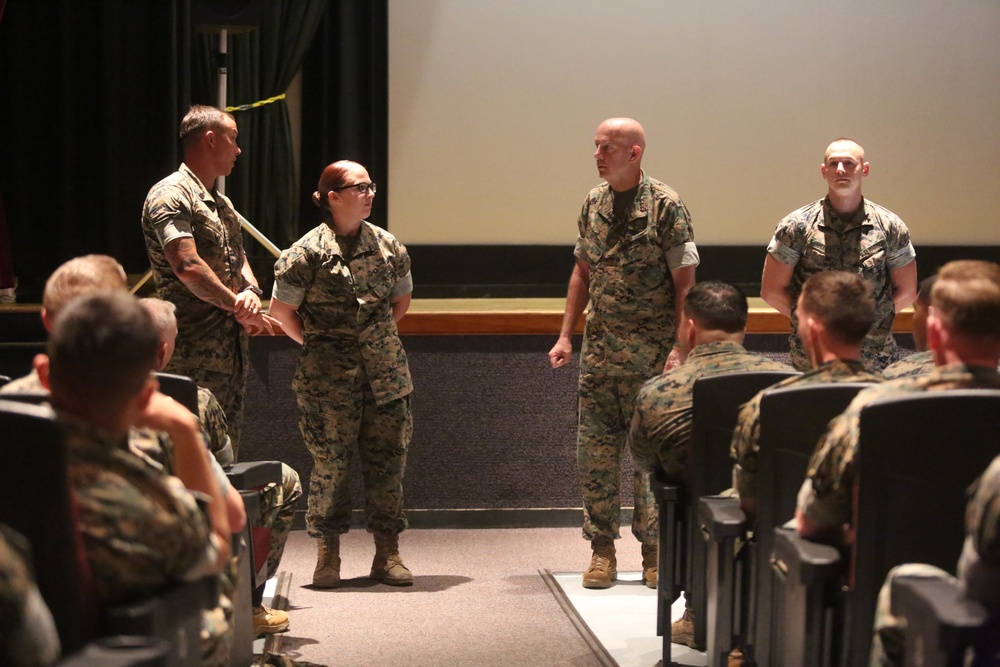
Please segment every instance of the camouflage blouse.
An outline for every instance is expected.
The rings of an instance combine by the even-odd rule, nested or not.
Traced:
[[[206,506],[178,480],[132,453],[126,440],[115,442],[96,429],[60,413],[60,420],[67,428],[68,439],[69,479],[76,493],[85,550],[102,600],[111,603],[150,593],[173,581],[191,580],[211,574],[218,552]]]
[[[579,234],[574,253],[577,258],[586,261],[590,269],[590,307],[587,317],[580,368],[608,373],[622,372],[648,375],[661,369],[675,341],[676,321],[675,292],[667,257],[669,251],[694,241],[690,215],[677,193],[662,183],[644,175],[626,219],[616,220],[614,214],[614,197],[610,186],[606,183],[590,191],[578,221]]]
[[[341,402],[355,391],[356,381],[369,383],[376,401],[381,404],[403,397],[413,390],[407,359],[391,309],[392,297],[409,292],[410,259],[405,247],[388,232],[367,222],[363,222],[352,250],[345,249],[329,225],[323,224],[315,228],[282,253],[275,265],[274,297],[297,308],[303,323],[303,345],[292,387],[298,394],[322,400]]]
[[[244,258],[243,240],[239,215],[228,198],[214,190],[208,191],[186,165],[182,164],[178,170],[153,186],[147,195],[142,214],[142,228],[158,296],[175,304],[178,329],[175,351],[170,365],[179,369],[194,367],[217,372],[230,373],[238,358],[246,359],[248,354],[248,339],[244,329],[231,314],[198,298],[180,281],[167,260],[164,247],[175,239],[192,237],[199,255],[224,285],[236,293],[243,288],[241,271]]]

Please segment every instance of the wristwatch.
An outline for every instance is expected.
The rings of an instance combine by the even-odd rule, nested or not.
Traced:
[[[251,284],[246,285],[241,291],[249,291],[253,293],[259,297],[263,297],[263,293],[261,289],[255,285]]]

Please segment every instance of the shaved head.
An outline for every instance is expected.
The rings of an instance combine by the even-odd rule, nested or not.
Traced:
[[[604,121],[599,128],[599,131],[604,130],[609,137],[617,143],[627,146],[637,145],[644,150],[646,144],[645,133],[643,128],[639,122],[630,118],[611,118]]]
[[[852,139],[846,138],[838,138],[831,143],[826,149],[823,162],[827,162],[834,153],[846,152],[854,156],[859,162],[863,162],[865,154],[862,146]]]

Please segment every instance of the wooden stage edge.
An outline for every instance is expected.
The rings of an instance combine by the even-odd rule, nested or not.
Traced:
[[[443,311],[409,312],[399,323],[399,332],[404,335],[436,335],[537,334],[558,335],[562,320],[562,312],[530,311],[485,311],[475,312]],[[751,309],[748,320],[747,333],[756,334],[787,334],[789,330],[789,320],[772,309]],[[893,331],[899,333],[911,333],[912,312],[904,311],[896,317]],[[583,334],[583,317],[576,328],[576,334]]]
[[[560,299],[498,299],[414,299],[408,312],[399,323],[400,334],[407,335],[558,335],[562,321],[564,301]],[[789,321],[758,298],[751,298],[747,332],[755,334],[789,333]],[[912,309],[908,308],[897,315],[893,330],[898,333],[912,332]],[[0,311],[40,311],[39,304],[12,304],[0,306]],[[576,333],[582,333],[584,317],[580,319]]]

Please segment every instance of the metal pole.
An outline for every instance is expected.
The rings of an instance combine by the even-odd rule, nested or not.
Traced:
[[[227,103],[227,68],[226,61],[228,50],[228,32],[226,28],[221,28],[219,38],[219,59],[218,82],[218,108],[225,110]],[[224,175],[217,178],[216,187],[219,194],[225,195],[225,185],[226,179]]]

